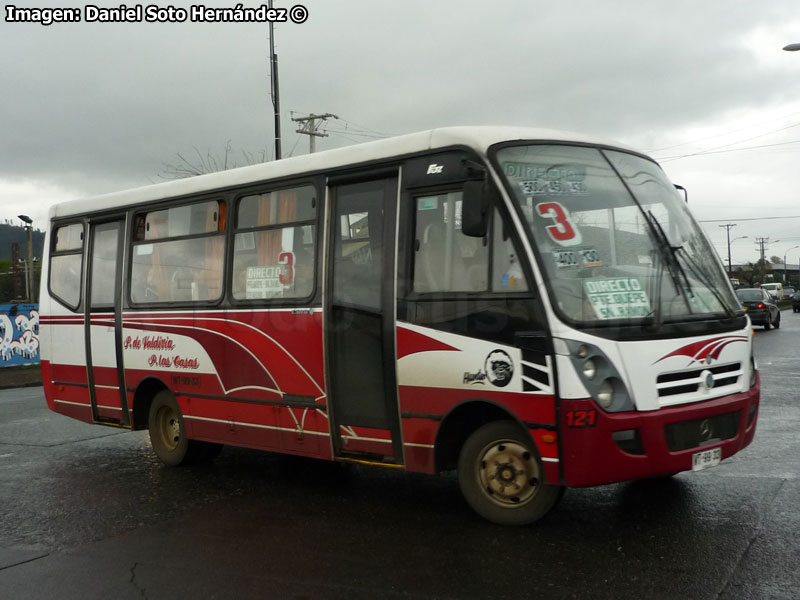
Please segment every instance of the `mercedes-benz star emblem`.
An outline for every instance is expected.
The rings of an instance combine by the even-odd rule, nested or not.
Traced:
[[[709,390],[714,387],[715,382],[713,373],[709,370],[704,370],[700,375],[700,385],[702,389]]]

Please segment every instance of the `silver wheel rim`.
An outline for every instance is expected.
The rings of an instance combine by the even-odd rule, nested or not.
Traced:
[[[477,466],[477,475],[482,490],[495,504],[505,507],[518,507],[527,503],[535,496],[540,484],[540,475],[537,462],[531,451],[522,444],[513,440],[502,440],[493,442],[485,447],[480,454]]]
[[[163,406],[158,411],[156,418],[156,425],[159,436],[164,446],[170,451],[175,450],[180,442],[180,425],[177,412],[168,406]]]

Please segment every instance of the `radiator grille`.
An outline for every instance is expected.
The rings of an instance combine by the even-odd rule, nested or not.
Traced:
[[[665,426],[665,435],[669,451],[675,452],[698,447],[733,438],[737,435],[740,418],[740,411],[732,412],[709,417],[674,423]]]
[[[706,371],[711,371],[714,381],[714,388],[738,384],[742,375],[741,362],[731,363],[731,364],[712,366],[677,372],[660,374],[657,378],[657,384],[658,396],[661,398],[683,394],[689,394],[696,393],[700,388],[703,379],[701,375]]]

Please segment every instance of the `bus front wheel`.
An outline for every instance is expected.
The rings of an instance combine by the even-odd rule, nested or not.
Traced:
[[[170,391],[165,390],[158,393],[154,398],[149,411],[149,434],[153,450],[161,461],[170,466],[176,466],[213,458],[218,454],[222,447],[221,445],[187,439],[183,416],[174,395]]]
[[[541,518],[558,503],[563,493],[563,486],[545,484],[541,462],[531,442],[513,421],[495,421],[482,426],[468,438],[461,450],[458,465],[458,478],[462,493],[469,505],[480,515],[488,520],[501,525],[519,525],[531,523]]]

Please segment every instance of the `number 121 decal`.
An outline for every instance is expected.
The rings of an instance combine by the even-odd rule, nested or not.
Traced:
[[[596,426],[597,416],[595,409],[590,409],[588,410],[574,410],[568,411],[566,415],[567,419],[567,426],[573,428],[584,428]]]

